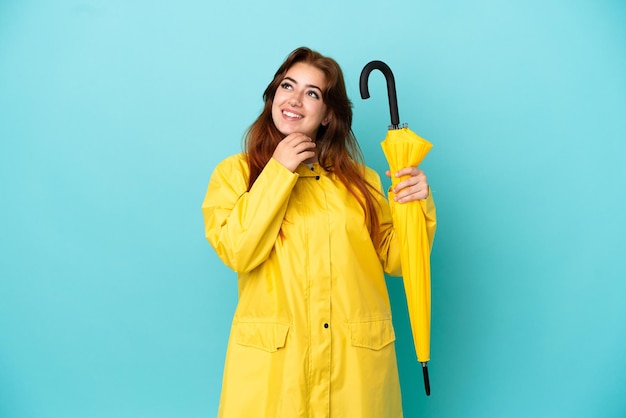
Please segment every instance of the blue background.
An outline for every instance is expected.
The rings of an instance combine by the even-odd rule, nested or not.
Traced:
[[[221,264],[204,238],[200,207],[212,169],[221,159],[240,150],[243,133],[262,108],[261,94],[279,64],[292,49],[304,44],[336,58],[343,67],[355,111],[354,129],[369,164],[382,174],[387,167],[379,145],[389,121],[384,78],[377,72],[370,77],[371,100],[360,100],[357,80],[363,66],[373,58],[387,62],[396,76],[401,121],[435,144],[424,165],[438,205],[439,227],[432,255],[433,297],[431,397],[426,398],[412,345],[401,281],[389,278],[406,417],[623,417],[626,413],[626,241],[624,167],[626,143],[626,4],[616,0],[439,1],[405,0],[373,1],[265,2],[1,0],[0,15],[0,418],[76,417],[204,417],[216,415],[229,324],[236,304],[236,275]]]

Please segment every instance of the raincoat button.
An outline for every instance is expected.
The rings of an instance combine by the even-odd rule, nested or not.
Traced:
[[[328,323],[324,323],[324,328],[328,328],[329,326],[329,324]]]
[[[317,181],[318,180],[320,179],[320,178],[319,174],[318,176],[315,177]]]

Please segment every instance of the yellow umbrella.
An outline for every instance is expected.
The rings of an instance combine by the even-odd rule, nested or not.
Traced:
[[[401,257],[403,280],[414,343],[418,360],[422,365],[426,394],[430,396],[430,387],[427,364],[430,358],[431,287],[430,282],[430,253],[431,243],[424,214],[418,201],[396,205],[390,195],[392,214],[394,225],[401,247]],[[431,148],[432,144],[408,129],[406,125],[400,126],[398,112],[394,77],[389,67],[381,61],[372,61],[363,68],[360,79],[360,91],[363,99],[369,98],[368,80],[370,72],[377,69],[384,73],[387,82],[391,119],[391,125],[385,139],[381,144],[392,174],[408,166],[418,166]],[[392,176],[392,187],[403,180]]]

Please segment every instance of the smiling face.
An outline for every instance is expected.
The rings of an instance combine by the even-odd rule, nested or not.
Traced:
[[[324,73],[316,67],[301,62],[297,62],[289,68],[276,91],[272,105],[272,119],[279,132],[286,136],[292,133],[302,133],[315,140],[319,126],[328,124],[329,120],[328,110],[322,95],[327,83]]]

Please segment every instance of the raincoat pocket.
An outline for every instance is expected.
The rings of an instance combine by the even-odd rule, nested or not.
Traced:
[[[362,322],[350,323],[351,340],[352,346],[367,348],[374,350],[379,350],[396,340],[395,339],[395,334],[391,319],[386,319],[382,320],[378,320]]]
[[[241,345],[260,349],[269,352],[274,352],[285,346],[287,334],[289,329],[289,325],[278,323],[246,322],[239,322],[236,326],[236,342]]]

